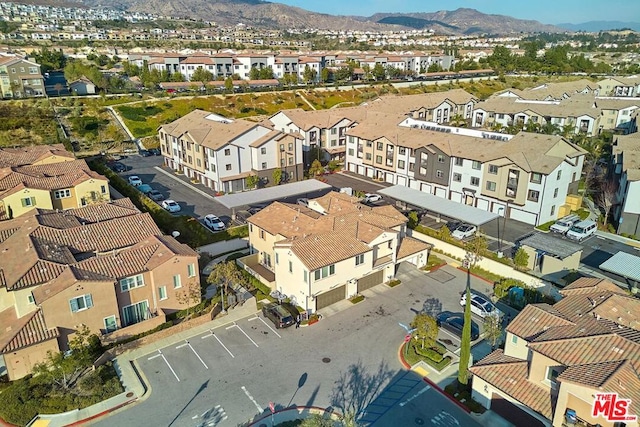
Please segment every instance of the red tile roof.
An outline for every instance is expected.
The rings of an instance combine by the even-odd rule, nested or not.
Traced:
[[[510,322],[506,329],[509,332],[528,341],[534,338],[550,328],[558,326],[573,325],[573,323],[567,319],[551,305],[542,303],[544,304],[529,304]]]
[[[16,148],[4,148],[0,149],[0,167],[9,167],[30,165],[52,156],[65,157],[71,159],[75,158],[73,154],[68,152],[62,144],[55,144],[53,145],[45,145]]]
[[[48,329],[46,325],[43,314],[39,309],[18,319],[13,306],[0,313],[0,323],[2,327],[0,330],[0,353],[6,353],[18,350],[18,349],[59,337],[59,332],[57,328]]]

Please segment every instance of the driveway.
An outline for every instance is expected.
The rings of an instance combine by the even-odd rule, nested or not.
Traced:
[[[396,426],[401,418],[409,424],[479,426],[475,420],[415,374],[401,368],[397,353],[405,333],[398,323],[409,324],[417,311],[441,302],[444,308],[454,307],[458,300],[457,290],[465,284],[441,283],[421,271],[421,280],[410,280],[405,274],[406,282],[393,288],[381,285],[366,291],[366,300],[324,318],[316,324],[298,329],[275,330],[270,322],[259,314],[191,338],[187,341],[172,343],[137,360],[141,373],[152,389],[149,397],[142,402],[98,422],[100,426],[148,425],[152,419],[154,425],[175,426],[193,426],[204,425],[235,426],[259,414],[268,414],[270,401],[278,408],[300,405],[340,408],[352,405],[365,425]],[[442,419],[455,419],[455,424],[437,424]],[[454,281],[461,280],[456,273]]]

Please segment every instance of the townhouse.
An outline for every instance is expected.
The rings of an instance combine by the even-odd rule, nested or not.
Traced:
[[[609,281],[595,278],[581,278],[561,290],[563,298],[553,305],[543,304],[528,304],[507,327],[504,349],[496,350],[472,366],[472,397],[488,409],[495,411],[515,425],[539,426],[592,425],[626,427],[638,426],[637,418],[640,414],[640,301]],[[596,400],[611,398],[614,393],[619,400],[628,399],[625,413],[617,413],[626,417],[615,420],[594,412]]]
[[[45,96],[45,90],[44,79],[41,73],[41,69],[39,64],[21,57],[12,55],[0,55],[0,93],[3,98],[19,98],[38,97]]]
[[[347,132],[347,150],[345,170],[392,184],[402,185],[535,225],[556,219],[561,206],[565,205],[567,194],[576,194],[586,152],[563,137],[523,132],[511,137],[482,132],[462,132],[457,128],[442,126],[398,126],[403,117],[369,113],[365,120]]]
[[[395,275],[396,267],[400,262],[408,261],[419,267],[425,266],[430,246],[406,235],[406,217],[392,206],[370,207],[360,204],[358,199],[341,193],[332,192],[320,198],[309,200],[309,207],[275,202],[248,218],[251,255],[238,260],[243,267],[261,281],[290,298],[292,302],[301,306],[310,313],[357,294],[371,287],[391,280]]]
[[[622,77],[615,76],[617,77],[609,77],[598,82],[598,85],[602,96],[625,97],[640,97],[640,76]]]
[[[582,79],[573,81],[554,83],[546,83],[535,87],[522,90],[514,89],[507,89],[496,96],[503,96],[514,97],[522,99],[544,101],[560,101],[571,97],[577,94],[590,94],[597,97],[600,93],[600,86],[597,84],[587,79]]]
[[[166,165],[177,171],[183,172],[186,176],[207,186],[216,191],[227,192],[236,192],[248,189],[246,178],[256,174],[260,179],[260,185],[273,185],[273,172],[277,169],[283,172],[281,182],[296,181],[303,178],[303,163],[302,142],[300,136],[294,132],[284,133],[274,129],[269,122],[258,123],[247,120],[231,120],[203,110],[196,110],[168,124],[160,126],[158,134],[162,154]]]
[[[107,178],[91,170],[84,160],[78,160],[61,145],[0,149],[0,219],[16,218],[36,208],[53,209],[66,209],[82,207],[94,203],[110,200],[109,182]]]
[[[128,198],[96,204],[77,209],[61,211],[41,209],[32,210],[18,218],[0,222],[0,249],[3,259],[0,275],[0,318],[3,326],[0,332],[0,352],[10,380],[28,375],[34,365],[44,360],[48,351],[67,351],[69,341],[82,325],[108,342],[113,342],[153,328],[166,321],[166,315],[188,306],[179,294],[192,286],[199,286],[197,252],[171,237],[163,235],[148,213],[140,213]]]
[[[615,135],[612,147],[612,163],[613,173],[611,177],[617,185],[616,202],[612,207],[612,219],[618,223],[617,233],[633,236],[640,236],[640,134],[636,133],[628,135]]]

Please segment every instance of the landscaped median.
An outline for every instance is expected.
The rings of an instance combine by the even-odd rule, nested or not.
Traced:
[[[221,241],[248,236],[248,229],[246,225],[230,228],[221,232],[213,233],[206,228],[195,218],[185,215],[175,216],[168,212],[155,202],[129,184],[121,177],[109,169],[101,160],[91,160],[87,162],[91,169],[107,177],[113,187],[125,197],[129,198],[142,212],[147,212],[151,215],[158,226],[164,233],[170,235],[176,230],[179,234],[177,240],[194,248]]]

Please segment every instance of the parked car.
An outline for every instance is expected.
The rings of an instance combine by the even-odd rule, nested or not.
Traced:
[[[368,193],[367,192],[362,200],[362,202],[366,204],[373,203],[377,202],[382,200],[382,196],[378,194]]]
[[[164,197],[158,190],[152,189],[148,194],[147,192],[147,196],[156,202],[161,201],[165,198]]]
[[[308,198],[298,198],[296,203],[302,206],[308,207],[309,206],[309,202]]]
[[[461,221],[449,221],[444,225],[449,229],[450,233],[452,233],[458,228],[462,225],[463,225]]]
[[[136,187],[143,184],[142,180],[136,175],[132,175],[134,176],[130,176],[128,179],[129,184]]]
[[[484,297],[477,294],[472,293],[470,303],[471,312],[483,318],[492,315],[498,316],[499,318],[503,317],[504,313],[497,308],[493,303]],[[464,307],[466,304],[466,292],[464,292],[461,297],[460,301],[460,305]]]
[[[123,163],[119,162],[113,162],[110,166],[109,165],[110,169],[117,173],[123,172],[127,171],[127,168]]]
[[[450,332],[459,337],[462,337],[462,331],[464,324],[464,315],[461,313],[454,313],[447,311],[437,314],[436,322],[439,327]],[[471,324],[471,340],[474,341],[479,338],[479,327],[472,319]]]
[[[143,157],[148,157],[152,155],[149,150],[143,149],[141,150],[139,150],[139,154]]]
[[[267,304],[263,306],[262,311],[263,315],[274,323],[277,329],[285,328],[294,324],[295,320],[292,314],[283,306],[279,304]]]
[[[472,236],[476,233],[477,229],[477,227],[467,224],[462,224],[451,233],[451,236],[456,239],[461,240]]]
[[[168,199],[161,202],[161,206],[168,211],[172,213],[175,213],[181,211],[181,208],[179,204],[173,200]]]
[[[209,228],[214,231],[221,231],[226,229],[226,226],[222,220],[221,220],[216,216],[212,214],[209,214],[205,216],[204,220],[204,224]]]
[[[161,150],[158,148],[152,148],[148,150],[150,154],[156,156],[160,156],[161,154]]]
[[[253,215],[259,212],[267,206],[268,205],[264,205],[260,204],[261,205],[254,205],[248,208],[247,211],[250,215]]]
[[[154,190],[153,189],[150,185],[146,184],[141,184],[136,187],[138,190],[144,194],[147,194]]]
[[[564,217],[558,220],[550,227],[550,231],[557,233],[564,234],[576,223],[580,221],[580,216],[573,214]]]
[[[570,239],[574,240],[581,241],[594,234],[597,230],[597,225],[594,221],[590,220],[586,220],[577,223],[574,225],[567,231],[566,236]]]

